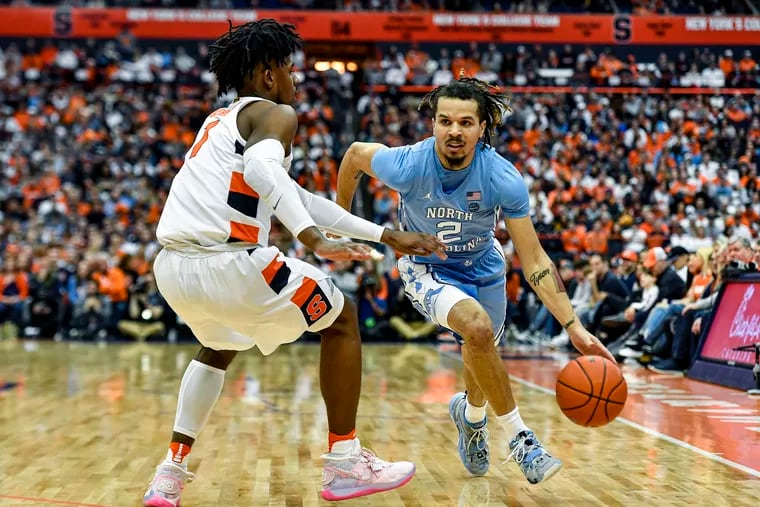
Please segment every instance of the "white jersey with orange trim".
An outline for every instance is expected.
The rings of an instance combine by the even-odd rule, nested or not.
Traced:
[[[266,99],[255,97],[243,97],[230,104],[211,113],[205,120],[184,160],[183,166],[175,177],[157,227],[157,239],[163,247],[183,251],[226,251],[243,250],[258,246],[267,246],[272,210],[244,180],[243,154],[246,142],[240,135],[237,125],[237,117],[240,110],[248,104]],[[292,155],[288,155],[283,162],[284,170],[289,171]]]

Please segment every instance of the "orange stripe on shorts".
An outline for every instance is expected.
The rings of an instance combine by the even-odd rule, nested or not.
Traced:
[[[268,285],[270,285],[275,276],[284,263],[276,257],[261,271],[263,276]]]
[[[230,220],[230,240],[234,240],[253,243],[258,243],[259,228],[255,226],[236,222]]]
[[[300,307],[306,303],[308,298],[311,296],[314,290],[318,283],[313,279],[308,277],[304,277],[301,286],[296,290],[295,294],[291,297],[291,301],[295,304]]]

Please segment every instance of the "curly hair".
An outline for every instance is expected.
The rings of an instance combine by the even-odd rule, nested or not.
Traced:
[[[491,144],[491,136],[496,133],[496,128],[501,125],[504,114],[512,110],[508,104],[509,96],[499,93],[499,89],[481,80],[460,75],[459,79],[435,88],[422,98],[418,110],[429,109],[436,115],[439,98],[451,98],[465,100],[475,100],[478,106],[478,116],[480,121],[486,121],[486,126],[483,141],[483,148]]]
[[[303,46],[303,42],[294,25],[281,23],[273,19],[263,19],[233,27],[231,21],[229,31],[218,37],[214,43],[209,46],[210,70],[216,75],[219,87],[219,96],[232,89],[238,90],[243,87],[245,78],[250,75],[259,64],[263,64],[266,68],[270,68],[270,63],[284,65],[290,55]]]

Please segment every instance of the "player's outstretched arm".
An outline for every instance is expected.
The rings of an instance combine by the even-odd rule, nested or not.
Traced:
[[[244,127],[251,133],[248,138],[243,156],[244,166],[244,179],[272,209],[274,213],[287,229],[307,247],[322,257],[334,260],[365,260],[370,258],[371,249],[365,245],[332,241],[324,237],[301,201],[296,186],[283,168],[286,147],[291,145],[297,126],[297,115],[291,107],[283,105],[274,105],[265,111],[258,110],[255,116],[252,108],[247,108],[240,112],[239,122],[251,122]]]
[[[360,178],[362,174],[366,174],[372,177],[376,177],[371,167],[371,161],[376,152],[388,147],[379,143],[373,143],[355,142],[350,145],[343,158],[339,167],[338,176],[336,203],[350,212],[354,195]]]
[[[577,350],[585,355],[598,355],[616,362],[612,355],[597,338],[587,331],[575,313],[566,292],[564,284],[556,267],[541,245],[530,217],[524,217],[515,219],[506,219],[506,224],[523,268],[525,277],[541,300],[567,331],[570,339]]]
[[[351,210],[353,198],[361,175],[366,174],[372,177],[378,178],[372,169],[372,160],[377,151],[389,148],[381,143],[371,143],[355,142],[350,145],[341,162],[338,173],[337,204],[347,211]],[[445,245],[431,235],[412,232],[397,231],[386,229],[380,241],[390,246],[395,250],[404,254],[426,256],[433,254],[442,259],[446,259]]]
[[[435,253],[439,258],[446,259],[445,245],[436,238],[430,234],[396,231],[373,223],[350,213],[336,204],[322,197],[311,193],[300,187],[294,182],[303,204],[321,230],[336,235],[387,244],[400,253],[407,255],[413,255],[428,256]]]

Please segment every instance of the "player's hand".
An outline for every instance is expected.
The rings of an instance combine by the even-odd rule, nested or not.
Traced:
[[[354,260],[360,261],[370,259],[372,249],[366,245],[357,243],[324,239],[316,244],[313,249],[315,254],[323,258],[335,261]]]
[[[402,254],[411,255],[427,256],[434,254],[444,261],[447,257],[445,250],[445,245],[435,237],[429,234],[422,233],[391,230],[386,228],[380,240]]]
[[[317,227],[312,226],[303,230],[298,236],[298,240],[317,255],[323,258],[336,261],[345,260],[366,260],[370,258],[372,249],[366,245],[344,241],[337,241],[328,239],[321,233]]]
[[[617,363],[614,357],[605,346],[580,323],[578,321],[568,329],[568,333],[570,340],[576,349],[583,355],[594,355],[603,357],[615,363]]]

